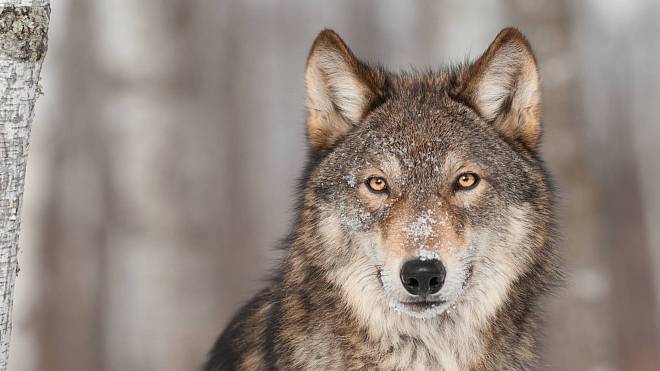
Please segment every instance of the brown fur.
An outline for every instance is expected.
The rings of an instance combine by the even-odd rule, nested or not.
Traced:
[[[260,370],[264,369],[347,370],[369,369],[390,370],[525,370],[536,362],[537,332],[540,320],[539,300],[560,278],[554,243],[553,190],[537,149],[541,134],[539,83],[535,58],[525,37],[515,29],[504,29],[477,62],[430,73],[393,74],[360,62],[333,31],[323,31],[312,45],[305,76],[307,90],[310,160],[302,181],[299,213],[285,246],[285,256],[270,284],[237,314],[213,348],[204,370]],[[441,260],[448,273],[441,291],[421,301],[404,291],[397,275],[404,261],[428,257]],[[455,179],[465,171],[479,175],[481,181],[470,191],[457,189]],[[371,176],[387,179],[387,192],[375,193],[366,188]]]

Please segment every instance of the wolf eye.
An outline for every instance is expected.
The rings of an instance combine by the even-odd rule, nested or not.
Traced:
[[[365,182],[366,186],[370,189],[369,190],[375,193],[379,193],[386,192],[387,190],[387,184],[384,178],[380,177],[369,177]]]
[[[456,190],[470,190],[474,188],[478,185],[480,179],[478,175],[474,173],[464,173],[459,175],[455,182],[455,186],[454,186]]]

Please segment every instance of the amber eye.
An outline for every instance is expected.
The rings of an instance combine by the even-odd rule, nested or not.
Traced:
[[[378,177],[371,177],[366,180],[365,184],[366,184],[370,191],[377,193],[387,192],[387,184],[384,178]]]
[[[478,185],[480,179],[477,174],[471,173],[463,173],[458,176],[455,183],[455,190],[470,190],[474,188]]]

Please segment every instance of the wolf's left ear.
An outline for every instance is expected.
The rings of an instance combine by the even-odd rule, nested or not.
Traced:
[[[529,43],[523,34],[515,28],[507,28],[502,30],[481,57],[458,76],[457,93],[480,113],[483,119],[494,124],[499,132],[509,139],[520,142],[528,148],[533,149],[538,145],[541,133],[541,107],[539,75],[535,57]]]
[[[307,122],[308,137],[311,144],[315,149],[321,149],[330,148],[334,143],[362,120],[378,100],[383,88],[385,79],[383,72],[379,70],[368,66],[357,59],[339,36],[331,30],[324,30],[316,38],[308,56],[305,77],[308,115]]]

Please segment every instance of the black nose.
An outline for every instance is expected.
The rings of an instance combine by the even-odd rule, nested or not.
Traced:
[[[426,260],[417,259],[408,261],[404,264],[401,270],[400,277],[404,287],[410,294],[422,296],[437,293],[443,286],[446,273],[444,266],[439,260],[435,259]]]

